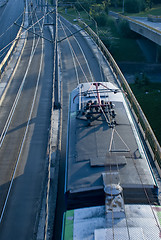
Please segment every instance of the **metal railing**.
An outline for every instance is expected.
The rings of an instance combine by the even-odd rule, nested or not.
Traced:
[[[87,27],[85,28],[85,29],[92,38],[97,44],[103,53],[110,65],[115,75],[118,82],[121,87],[126,93],[126,97],[129,103],[130,107],[134,114],[141,130],[143,134],[143,136],[148,146],[152,156],[153,160],[154,160],[159,173],[161,175],[160,169],[161,167],[161,148],[150,125],[139,104],[134,95],[125,78],[112,56],[103,43],[94,31],[83,22],[79,21],[82,27]]]
[[[161,16],[148,15],[148,19],[147,17],[148,21],[155,22],[161,22]]]

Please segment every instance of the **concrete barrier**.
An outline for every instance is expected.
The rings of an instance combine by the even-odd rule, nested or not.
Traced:
[[[160,46],[161,46],[161,31],[154,28],[145,24],[139,22],[134,20],[128,20],[129,24],[131,30],[134,31],[139,34],[145,37],[154,42]]]

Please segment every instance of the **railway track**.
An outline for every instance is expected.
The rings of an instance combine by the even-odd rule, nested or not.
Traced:
[[[44,62],[44,54],[45,48],[44,39],[35,35],[36,34],[43,36],[45,17],[42,18],[46,13],[37,9],[36,12],[29,4],[29,20],[33,34],[29,31],[27,41],[17,70],[14,76],[10,86],[0,108],[1,109],[0,122],[0,190],[1,194],[0,205],[0,239],[4,239],[11,234],[15,225],[17,229],[17,234],[14,230],[14,239],[29,239],[34,234],[37,227],[37,216],[41,201],[38,197],[40,194],[45,175],[45,167],[46,163],[41,158],[46,158],[46,151],[47,145],[49,123],[50,115],[49,116],[51,102],[49,105],[51,99],[52,71],[46,74],[47,78],[46,83],[46,90],[42,89],[44,85],[44,80],[42,80],[42,74],[44,77],[44,68],[47,68]],[[13,196],[15,200],[16,198],[15,205],[30,205],[31,209],[28,211],[32,222],[25,222],[25,218],[30,217],[24,215],[23,223],[24,233],[22,238],[22,231],[18,227],[22,220],[14,215],[16,210],[13,205]],[[38,144],[35,151],[45,154],[45,156],[41,156],[38,163],[37,156],[31,156],[31,146],[34,136],[38,138],[35,132],[39,126],[41,130],[39,130],[41,139],[36,139],[34,145],[36,141],[40,143],[40,151]],[[12,213],[12,219],[15,219],[13,226],[9,229],[10,233],[7,233],[7,225],[9,225],[10,217]],[[44,97],[42,110],[40,110],[40,99]],[[36,173],[38,174],[37,179],[31,186],[32,180],[36,178]],[[35,192],[35,197],[34,194],[35,183],[39,184]],[[29,158],[35,159],[34,163],[29,162]],[[31,165],[29,174],[27,172],[29,163]],[[46,112],[46,116],[42,116],[42,111]],[[40,172],[40,167],[43,167],[44,172]],[[17,181],[22,181],[22,183],[18,185]],[[30,230],[28,228],[29,225],[33,225]],[[44,140],[42,140],[41,134],[44,135]],[[23,211],[27,211],[27,209],[23,207]],[[40,132],[45,131],[45,135]],[[19,192],[19,196],[14,192]],[[26,199],[25,194],[29,194]],[[21,212],[16,215],[20,216]],[[40,174],[42,182],[40,182],[40,178]],[[50,73],[51,78],[48,77]],[[25,230],[25,224],[27,225]],[[39,21],[40,18],[43,20]],[[45,104],[47,105],[45,109]],[[36,124],[38,122],[38,127]],[[29,200],[29,202],[24,202]],[[22,210],[20,206],[20,211]]]
[[[14,101],[9,113],[2,130],[0,138],[0,154],[1,156],[8,155],[8,147],[11,145],[17,153],[17,158],[11,151],[10,153],[10,157],[11,155],[13,159],[10,160],[7,165],[7,167],[7,175],[3,165],[0,171],[4,171],[0,173],[1,177],[5,175],[1,184],[5,184],[5,182],[8,182],[6,190],[3,194],[3,201],[1,201],[1,211],[0,224],[2,221],[3,217],[6,207],[9,196],[16,173],[17,168],[20,158],[23,147],[25,141],[26,135],[31,117],[31,113],[33,108],[34,102],[34,98],[32,101],[31,108],[28,120],[23,132],[22,134],[21,132],[21,137],[20,141],[16,142],[17,143],[11,142],[9,146],[7,136],[10,140],[9,132],[12,131],[13,127],[17,121],[17,117],[20,118],[20,116],[16,111],[18,110],[20,103],[20,98],[22,104],[23,100],[23,92],[25,85],[27,81],[27,78],[31,64],[39,43],[40,42],[40,38],[39,37],[36,41],[35,35],[32,41],[32,46],[30,55],[26,70],[25,70],[23,79],[20,85]],[[33,25],[33,19],[31,15],[30,16]],[[35,27],[33,27],[33,31],[35,32]],[[35,89],[35,94],[37,90],[37,86]],[[27,118],[27,116],[26,115],[25,118],[25,122]],[[4,159],[4,157],[1,157],[1,159]],[[1,161],[1,167],[2,165],[2,160]],[[39,76],[37,80],[39,81]]]
[[[43,42],[42,41],[41,57],[40,61],[39,72],[38,74],[34,92],[31,103],[31,107],[29,111],[28,116],[21,141],[17,144],[16,142],[16,145],[18,145],[17,156],[14,160],[12,164],[13,165],[10,177],[7,181],[10,182],[7,193],[5,193],[4,202],[3,207],[1,212],[0,223],[2,222],[3,217],[6,207],[7,203],[13,183],[14,179],[15,179],[16,175],[17,168],[20,160],[22,151],[24,146],[28,130],[32,114],[38,89],[38,87],[40,79],[40,75],[42,66],[43,46]],[[11,124],[13,124],[12,120],[16,114],[17,119],[17,116],[16,111],[19,106],[20,102],[20,98],[22,98],[24,85],[25,85],[31,64],[36,52],[37,48],[40,43],[40,36],[37,40],[34,35],[31,52],[26,70],[23,79],[19,88],[14,102],[10,111],[4,127],[3,128],[0,139],[0,148],[3,152],[3,144],[5,144],[5,137],[6,139],[8,133],[12,128]],[[42,28],[40,24],[39,25],[40,30],[42,33]],[[36,32],[34,26],[33,29],[34,33]],[[31,17],[32,23],[33,25],[33,17]],[[37,18],[37,13],[36,16],[36,20]],[[10,162],[9,165],[11,166]]]
[[[59,20],[60,25],[59,26],[59,38],[61,54],[62,72],[62,88],[63,92],[62,101],[63,108],[62,113],[63,111],[62,126],[62,136],[61,143],[62,149],[61,153],[59,174],[60,178],[59,179],[59,187],[57,203],[57,209],[55,225],[55,230],[53,239],[61,239],[61,229],[62,231],[61,224],[62,220],[63,212],[65,208],[65,204],[62,200],[64,196],[64,185],[65,179],[61,176],[64,176],[65,169],[66,151],[66,139],[67,141],[66,132],[66,128],[68,116],[68,103],[69,99],[68,98],[69,94],[73,89],[77,87],[77,84],[84,82],[93,81],[95,82],[100,81],[107,81],[106,77],[102,71],[101,73],[101,68],[99,60],[97,61],[94,54],[88,49],[87,51],[87,44],[85,48],[84,41],[79,33],[75,34],[76,36],[72,35],[76,30],[68,22],[61,18]],[[114,130],[111,133],[111,139],[109,151],[111,151],[111,148],[113,140]],[[123,141],[123,139],[118,135],[123,144],[127,147]],[[147,197],[147,201],[150,203],[149,198],[146,192]],[[144,152],[141,146],[141,155]],[[154,211],[149,203],[150,208]],[[113,234],[113,239],[115,239],[114,236]],[[114,231],[114,228],[111,230]],[[137,171],[137,167],[135,166]],[[77,173],[77,171],[74,172]]]
[[[62,126],[61,147],[61,151],[59,173],[59,177],[58,192],[56,212],[55,223],[55,227],[53,239],[61,239],[61,226],[63,214],[65,206],[64,201],[61,200],[64,198],[64,183],[66,151],[66,143],[67,137],[66,133],[68,114],[69,93],[80,83],[85,82],[100,81],[104,81],[105,77],[102,71],[102,68],[99,61],[96,57],[93,49],[89,47],[85,38],[79,32],[75,34],[78,30],[74,27],[67,21],[60,16],[58,18],[58,38],[60,54],[60,59],[62,72],[61,76],[62,84]]]
[[[64,33],[64,37],[60,36],[59,41],[61,42],[65,37],[67,40],[68,44],[71,54],[74,67],[76,74],[78,84],[82,82],[86,82],[93,81],[95,82],[99,80],[103,82],[104,78],[100,64],[100,63],[95,57],[93,53],[92,54],[90,50],[90,54],[88,54],[89,50],[89,47],[86,41],[84,41],[83,45],[79,38],[83,38],[84,37],[80,34],[82,33],[77,33],[77,28],[75,28],[70,24],[60,17],[59,19],[60,27]],[[89,56],[90,56],[93,55],[92,58],[92,62],[91,60]],[[95,70],[94,72],[94,70],[97,65],[97,70]],[[96,71],[97,71],[97,75],[96,72]]]

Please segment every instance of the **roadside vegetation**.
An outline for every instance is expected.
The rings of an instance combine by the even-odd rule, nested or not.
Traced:
[[[137,62],[145,63],[146,59],[137,42],[140,36],[131,31],[126,20],[117,20],[111,16],[110,17],[109,11],[119,12],[126,15],[136,16],[161,15],[161,0],[108,0],[104,1],[100,0],[84,0],[81,2],[77,0],[63,0],[59,6],[59,13],[73,23],[73,19],[76,22],[78,18],[82,20],[92,28],[97,34],[104,43],[113,56],[117,62],[128,62],[139,63]],[[143,110],[153,129],[161,145],[161,127],[160,123],[161,115],[161,111],[159,111],[161,103],[161,83],[151,83],[145,73],[140,76],[135,75],[135,82],[130,85]]]
[[[77,18],[81,19],[89,25],[99,36],[111,53],[117,62],[145,62],[145,58],[139,46],[138,45],[137,40],[140,36],[132,32],[129,28],[128,23],[124,20],[117,21],[108,14],[111,10],[117,11],[115,10],[119,9],[123,11],[127,10],[128,12],[132,11],[129,6],[133,6],[134,2],[138,9],[133,8],[133,11],[133,12],[145,10],[146,12],[149,9],[153,10],[152,7],[154,3],[152,5],[152,0],[108,0],[104,1],[100,0],[88,0],[81,1],[75,0],[63,0],[63,7],[59,7],[59,12],[69,20],[73,22],[73,19],[77,19]],[[124,5],[124,10],[122,9]]]

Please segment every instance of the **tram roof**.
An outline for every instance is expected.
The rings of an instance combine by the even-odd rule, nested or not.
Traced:
[[[115,127],[110,127],[103,115],[99,118],[89,124],[86,120],[77,117],[78,111],[90,100],[94,101],[97,100],[97,92],[92,90],[91,83],[80,84],[77,88],[73,90],[70,96],[70,102],[68,128],[67,168],[66,191],[75,192],[79,192],[99,189],[103,189],[104,184],[118,183],[125,189],[145,189],[143,188],[152,189],[156,185],[146,157],[135,123],[121,91],[116,92],[117,87],[110,83],[106,82],[99,86],[100,96],[100,100],[106,102],[111,102],[115,107],[115,112],[116,114],[115,119],[116,123]],[[103,177],[103,173],[106,173],[106,181]],[[91,92],[88,94],[89,88]],[[106,86],[108,90],[103,87]]]

